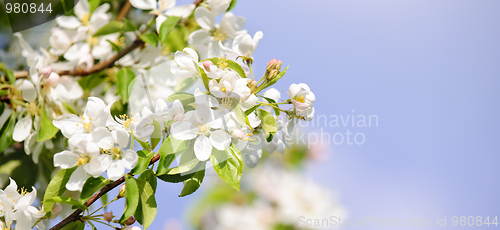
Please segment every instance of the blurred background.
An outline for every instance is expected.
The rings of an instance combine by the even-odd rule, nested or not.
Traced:
[[[500,212],[500,186],[496,179],[500,173],[500,123],[496,119],[500,117],[500,42],[500,2],[492,0],[471,1],[467,0],[409,0],[405,1],[389,0],[374,1],[360,0],[316,0],[307,2],[295,0],[239,0],[233,13],[247,18],[246,28],[251,35],[260,30],[265,33],[255,54],[257,75],[264,72],[263,68],[270,59],[276,58],[291,66],[286,75],[275,87],[284,89],[294,82],[306,82],[316,96],[316,118],[310,123],[305,137],[316,148],[321,147],[322,159],[304,165],[300,171],[305,177],[329,190],[343,209],[341,217],[350,219],[365,218],[412,220],[430,219],[431,226],[409,227],[372,226],[348,226],[343,229],[453,229],[452,216],[490,217],[490,223]],[[212,192],[220,179],[212,171],[200,191],[188,197],[178,198],[183,185],[159,183],[158,208],[158,216],[150,229],[193,229],[194,204],[206,198],[206,194]],[[447,227],[436,227],[436,220],[447,217]],[[4,33],[0,38],[4,44],[11,38]],[[493,224],[482,228],[496,228]],[[179,0],[179,5],[189,2]],[[259,169],[245,169],[252,172]],[[365,117],[367,123],[360,122]]]

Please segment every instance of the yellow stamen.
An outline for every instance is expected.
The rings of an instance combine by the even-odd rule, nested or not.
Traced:
[[[90,14],[88,12],[86,15],[85,13],[81,20],[83,25],[86,26],[87,26],[90,18]]]
[[[80,156],[81,157],[77,158],[77,163],[78,161],[77,165],[80,166],[87,164],[90,160],[91,158],[87,155],[89,154],[80,154]]]
[[[295,98],[295,99],[297,102],[304,103],[305,101],[304,95],[303,97],[302,95]]]

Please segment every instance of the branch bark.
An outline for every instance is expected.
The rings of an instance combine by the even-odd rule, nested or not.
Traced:
[[[119,186],[125,181],[125,177],[122,177],[112,183],[107,185],[104,187],[85,202],[84,205],[88,207],[91,205],[106,193]],[[77,209],[71,214],[63,220],[51,228],[49,229],[52,230],[58,230],[70,223],[75,221],[79,221],[82,216],[82,214],[81,216],[82,211],[81,209]],[[149,164],[150,165],[151,165],[160,159],[160,154],[156,154],[151,160]]]
[[[116,19],[116,21],[122,21],[122,20],[127,14],[131,8],[131,3],[127,0],[126,1],[120,11]]]

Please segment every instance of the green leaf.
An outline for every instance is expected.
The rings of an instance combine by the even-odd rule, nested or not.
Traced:
[[[81,196],[80,194],[80,199],[81,201],[85,201],[92,197],[95,193],[101,189],[106,185],[110,183],[110,181],[101,176],[97,178],[91,177],[86,181],[82,189]]]
[[[150,137],[151,141],[151,148],[154,149],[160,141],[162,137],[162,132],[164,129],[164,127],[161,127],[160,123],[155,120],[153,120],[154,131],[153,132]]]
[[[129,97],[129,91],[128,91],[130,83],[134,80],[136,76],[135,75],[133,71],[128,68],[123,68],[118,71],[116,75],[117,83],[117,91],[121,98],[123,104],[127,102]]]
[[[124,26],[122,22],[114,21],[112,21],[107,24],[103,26],[98,30],[95,32],[93,36],[96,37],[110,34],[120,32],[122,32]]]
[[[159,150],[160,158],[157,170],[157,175],[162,175],[167,173],[169,168],[171,164],[174,160],[176,158],[183,152],[187,149],[189,148],[190,142],[191,141],[183,141],[177,140],[171,136],[168,137],[168,138],[164,140]]]
[[[133,175],[137,175],[143,173],[147,169],[152,158],[153,158],[155,154],[156,153],[143,150],[139,150],[141,151],[137,151],[138,156],[138,161],[136,165],[130,172]]]
[[[151,152],[151,148],[149,144],[149,141],[143,142],[136,139],[136,141],[140,144],[143,149],[144,150],[149,152],[150,150]]]
[[[97,7],[99,6],[101,1],[99,0],[89,0],[90,11],[89,15],[93,15],[92,14]]]
[[[119,52],[121,51],[121,47],[120,47],[116,44],[113,42],[109,40],[105,40],[112,46],[112,48],[115,52]]]
[[[3,63],[0,63],[0,72],[4,72],[3,73],[7,78],[10,83],[13,84],[15,83],[16,79],[14,75],[13,71],[9,70]]]
[[[214,170],[216,171],[220,178],[227,182],[230,186],[239,191],[239,184],[241,179],[243,167],[243,163],[241,155],[237,149],[232,144],[229,148],[224,151],[216,150],[218,149],[213,148],[212,153],[210,157],[210,162],[211,160]]]
[[[237,0],[232,0],[227,10],[227,12],[231,10],[235,7]]]
[[[258,116],[261,120],[261,125],[265,133],[266,137],[266,138],[270,136],[271,133],[274,133],[278,131],[278,126],[275,118],[268,112],[264,110],[260,109],[257,110]]]
[[[239,64],[234,61],[230,60],[226,60],[225,62],[227,63],[229,68],[233,69],[235,71],[239,74],[241,78],[245,78],[247,77],[244,70],[243,69]]]
[[[56,196],[54,197],[52,197],[46,201],[49,202],[60,203],[67,204],[72,205],[72,206],[82,210],[86,210],[88,207],[82,204],[78,201],[74,199],[68,197]]]
[[[265,97],[261,97],[263,98],[269,102],[270,104],[274,104],[277,102],[273,100],[273,99]],[[280,114],[280,110],[274,107],[272,107],[276,115],[279,116]]]
[[[163,44],[167,43],[167,40],[168,36],[170,33],[175,27],[180,20],[180,18],[175,16],[170,16],[161,24],[159,34],[159,38],[162,43]]]
[[[204,178],[205,174],[205,169],[198,171],[197,172],[193,174],[193,176],[188,179],[184,181],[184,186],[179,197],[183,197],[191,194],[195,192],[200,186]]]
[[[245,114],[248,116],[249,115],[257,109],[260,105],[261,104],[258,104],[249,109],[245,111]]]
[[[154,219],[157,213],[157,206],[154,191],[151,185],[146,181],[142,179],[136,179],[139,191],[139,195],[140,199],[139,204],[135,212],[134,216],[139,223],[146,229],[150,226]]]
[[[177,92],[175,93],[170,95],[167,99],[168,102],[173,102],[176,100],[180,100],[180,102],[184,105],[188,105],[194,102],[195,102],[195,98],[193,94],[188,93],[184,92]]]
[[[102,71],[100,72],[94,73],[86,77],[80,78],[78,81],[79,85],[81,86],[83,90],[87,90],[88,91],[96,87],[102,83],[107,79],[107,76]]]
[[[49,213],[47,212],[51,212],[53,207],[55,203],[54,202],[46,201],[53,197],[60,196],[66,191],[66,187],[65,186],[67,183],[72,173],[75,171],[76,167],[72,167],[74,168],[64,169],[60,170],[51,180],[48,185],[44,195],[43,208],[44,212]]]
[[[78,220],[73,222],[72,222],[66,225],[59,230],[83,230],[85,226],[85,223]]]
[[[156,192],[157,184],[157,178],[155,174],[152,169],[148,169],[139,176],[138,179],[141,179],[147,181],[151,186],[154,192]]]
[[[14,142],[12,136],[13,138],[13,132],[16,122],[16,118],[15,118],[12,113],[11,115],[2,127],[0,131],[0,152],[2,152]]]
[[[204,85],[206,89],[209,89],[209,79],[207,75],[203,69],[194,61],[193,62],[194,64],[197,68],[197,73],[202,79]]]
[[[186,78],[179,81],[179,83],[175,86],[174,90],[177,92],[179,92],[183,91],[191,86],[195,81],[196,80],[192,77],[188,78]]]
[[[240,105],[238,105],[233,108],[233,112],[235,112],[236,118],[239,124],[243,126],[246,125],[250,128],[251,128],[251,126],[249,122],[248,116],[246,114],[242,109]]]
[[[40,129],[38,133],[37,140],[38,142],[48,140],[53,138],[59,130],[59,129],[54,126],[52,122],[46,115],[46,113],[45,108],[42,108],[41,117],[41,125]]]
[[[130,21],[125,18],[123,18],[124,25],[123,26],[123,31],[128,32],[133,32],[137,30],[135,26]]]
[[[146,33],[148,34],[143,34],[139,35],[140,39],[146,43],[147,43],[155,47],[158,45],[158,36],[154,33]]]
[[[75,114],[76,114],[76,112],[72,106],[66,102],[62,102],[63,107],[67,109],[70,113]]]
[[[140,199],[139,188],[136,179],[129,175],[126,175],[125,178],[126,191],[125,202],[125,206],[124,211],[122,215],[119,220],[120,223],[126,220],[135,213],[139,204],[139,197]]]

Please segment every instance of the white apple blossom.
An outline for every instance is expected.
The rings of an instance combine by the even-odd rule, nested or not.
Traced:
[[[81,191],[82,188],[85,182],[90,176],[99,177],[106,169],[106,159],[104,154],[100,154],[100,150],[97,144],[87,138],[83,139],[78,139],[78,142],[69,141],[70,150],[65,150],[54,155],[54,166],[64,169],[73,168],[71,167],[77,166],[66,185],[66,188],[71,191]]]
[[[103,127],[97,129],[92,133],[92,137],[99,147],[104,150],[105,154],[101,154],[100,158],[102,159],[103,165],[107,172],[108,179],[112,180],[116,180],[123,176],[125,169],[130,169],[134,168],[137,163],[138,159],[137,153],[129,147],[131,137],[129,133],[123,129],[117,129],[110,132],[110,131]]]
[[[194,15],[197,22],[200,26],[202,28],[190,34],[188,41],[190,45],[204,45],[208,51],[207,54],[210,57],[216,57],[223,53],[219,43],[225,44],[230,39],[235,39],[238,35],[247,34],[246,30],[241,30],[245,22],[245,18],[233,15],[233,13],[229,12],[225,13],[219,25],[215,23],[215,18],[220,14],[222,9],[229,6],[226,2],[216,3],[216,1],[211,1],[208,5],[218,5],[213,8],[208,9],[204,7],[200,7],[195,10]]]
[[[212,94],[216,97],[221,98],[229,97],[237,99],[239,101],[244,101],[250,96],[251,92],[250,88],[247,87],[248,80],[244,78],[240,78],[236,72],[232,71],[229,71],[224,74],[222,78],[218,82],[216,79],[212,79],[209,83],[209,89]]]
[[[65,137],[70,138],[77,133],[91,133],[94,128],[100,127],[104,127],[108,119],[108,112],[111,105],[106,105],[100,98],[94,97],[89,97],[83,116],[79,117],[73,114],[69,115],[69,118],[57,120],[53,121],[54,126],[60,129],[62,133]]]
[[[30,205],[35,201],[37,190],[32,186],[32,192],[27,192],[26,190],[22,190],[21,194],[18,193],[18,187],[16,183],[13,179],[9,178],[11,183],[3,190],[0,189],[0,217],[2,217],[6,220],[3,227],[12,227],[12,222],[16,220],[15,229],[26,230],[31,229],[31,226],[35,223],[37,219],[43,217],[45,213]],[[41,222],[36,225],[40,229],[44,229],[44,225]]]
[[[241,34],[236,37],[233,42],[232,46],[232,50],[224,46],[220,46],[226,54],[230,55],[231,53],[247,58],[251,58],[252,55],[255,51],[257,47],[259,42],[263,37],[263,33],[261,31],[257,31],[259,32],[256,32],[253,38],[248,34]]]
[[[159,0],[158,2],[155,0],[130,0],[130,3],[136,8],[144,10],[152,10],[148,13],[157,15],[156,20],[156,25],[157,31],[159,34],[161,24],[166,20],[167,16],[176,16],[186,18],[190,15],[196,6],[193,4],[184,5],[180,6],[176,6],[176,0]]]
[[[289,100],[291,101],[295,108],[296,115],[305,120],[310,121],[314,116],[314,110],[313,106],[315,101],[315,96],[306,83],[301,83],[299,84],[294,84],[290,85],[288,94],[289,96]]]
[[[184,50],[175,52],[174,57],[174,59],[177,64],[177,66],[173,65],[171,66],[170,71],[177,77],[182,79],[183,78],[188,78],[197,75],[198,69],[198,63],[197,65],[199,59],[198,55],[196,51],[190,48],[184,48]]]
[[[212,152],[212,147],[213,147],[219,150],[224,150],[228,148],[231,142],[231,136],[225,131],[220,129],[226,121],[224,117],[219,117],[215,116],[214,111],[204,104],[198,104],[198,108],[196,110],[187,112],[183,121],[172,124],[171,132],[174,138],[180,140],[187,140],[196,139],[194,145],[194,152],[196,156],[200,161],[204,161],[208,160]]]

